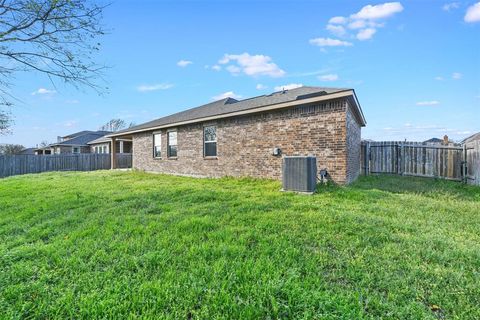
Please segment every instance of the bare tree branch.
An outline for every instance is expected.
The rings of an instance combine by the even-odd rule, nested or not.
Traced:
[[[95,54],[100,48],[100,44],[97,39],[106,33],[101,23],[102,15],[105,6],[98,5],[87,0],[0,0],[0,106],[11,104],[4,93],[10,85],[15,72],[35,72],[44,74],[53,81],[60,80],[77,88],[83,86],[93,88],[96,92],[101,93],[106,89],[98,84],[105,66],[99,64],[94,60]],[[7,118],[8,114],[0,109],[0,134],[6,130],[2,128],[2,117]]]

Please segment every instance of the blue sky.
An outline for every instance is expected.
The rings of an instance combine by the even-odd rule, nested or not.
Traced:
[[[270,93],[280,87],[301,85],[355,88],[368,123],[362,132],[363,138],[382,140],[422,140],[447,134],[457,140],[480,130],[480,1],[403,1],[390,3],[365,1],[154,1],[116,1],[105,10],[104,24],[112,31],[102,39],[102,50],[97,60],[111,67],[104,73],[109,92],[101,96],[87,89],[79,91],[56,82],[54,87],[48,78],[34,74],[17,74],[12,91],[21,101],[12,110],[15,120],[12,135],[0,136],[0,142],[34,146],[44,140],[54,142],[57,136],[81,130],[94,130],[112,118],[120,118],[137,124],[212,101],[216,97],[227,95],[244,98]]]

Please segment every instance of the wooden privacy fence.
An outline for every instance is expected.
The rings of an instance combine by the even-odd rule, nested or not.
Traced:
[[[467,154],[467,183],[473,184],[480,185],[480,141],[476,141],[466,142]]]
[[[0,178],[16,175],[45,172],[50,171],[82,171],[105,170],[111,168],[111,163],[110,154],[67,154],[65,155],[0,155]],[[117,154],[117,168],[131,168],[132,164],[132,154]]]
[[[414,176],[441,178],[466,182],[469,173],[468,172],[467,154],[470,149],[465,146],[447,146],[427,144],[416,142],[403,142],[389,141],[387,142],[362,142],[362,167],[363,173],[367,175],[373,173],[385,173]]]

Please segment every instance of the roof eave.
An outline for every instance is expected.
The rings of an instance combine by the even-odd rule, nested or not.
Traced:
[[[354,89],[351,89],[353,93],[352,95],[353,101],[354,101],[356,106],[356,110],[358,113],[360,124],[362,127],[366,127],[367,122],[366,121],[363,111],[357,97],[356,93]]]
[[[127,131],[106,135],[105,138],[110,138],[155,130],[173,127],[183,125],[220,119],[262,112],[290,107],[324,101],[353,96],[357,108],[362,118],[363,123],[362,126],[366,124],[364,117],[353,88],[316,97],[300,100],[296,100],[258,107],[246,110],[227,113],[213,116],[205,117],[184,121],[178,122],[157,126],[153,126],[136,130]]]

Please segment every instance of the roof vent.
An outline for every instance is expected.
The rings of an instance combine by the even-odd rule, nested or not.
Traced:
[[[297,96],[296,99],[297,100],[312,98],[319,96],[322,96],[327,94],[327,92],[325,91],[318,91],[320,92],[316,92],[302,95]]]
[[[237,102],[239,101],[233,98],[229,97],[224,101],[224,105],[228,104],[232,104]]]

